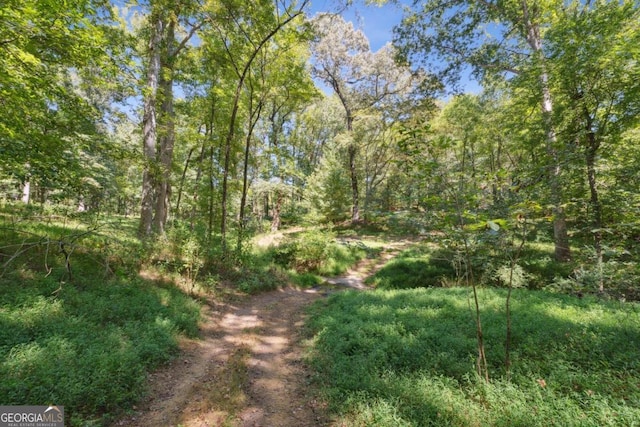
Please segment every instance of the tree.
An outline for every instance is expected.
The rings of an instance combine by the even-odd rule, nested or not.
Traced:
[[[622,133],[638,125],[640,110],[640,73],[636,64],[640,58],[640,29],[637,25],[640,15],[637,3],[626,1],[617,3],[601,2],[573,3],[558,13],[547,34],[549,61],[554,84],[552,88],[559,102],[558,121],[561,125],[560,129],[567,140],[574,140],[577,148],[583,152],[589,194],[591,225],[597,266],[601,271],[603,259],[603,229],[608,225],[604,222],[602,201],[598,183],[598,161],[601,151],[610,152],[612,146],[620,143]],[[601,293],[604,289],[603,279],[600,274],[599,286]]]
[[[142,122],[143,134],[143,153],[145,160],[142,183],[141,204],[141,218],[138,235],[149,236],[154,232],[164,234],[168,214],[171,191],[171,173],[175,140],[174,81],[178,55],[186,49],[190,40],[207,21],[203,16],[194,17],[199,10],[199,2],[183,0],[151,0],[148,6],[149,10],[146,32],[149,41],[145,53],[147,63],[146,70],[145,87],[143,91],[144,101],[144,109]],[[181,23],[184,28],[184,35],[179,32]]]
[[[221,223],[220,227],[223,252],[226,252],[226,243],[229,190],[228,185],[231,162],[231,148],[236,135],[236,125],[242,92],[245,88],[245,84],[254,61],[271,40],[289,24],[302,14],[308,1],[304,0],[300,5],[292,4],[282,10],[275,10],[270,2],[261,2],[254,5],[255,16],[240,16],[237,5],[225,5],[230,22],[236,23],[238,33],[243,39],[240,45],[232,48],[230,44],[233,39],[229,37],[222,37],[224,51],[236,75],[236,81],[228,127],[224,140],[221,212]],[[219,32],[224,30],[218,27]]]
[[[360,113],[374,107],[388,108],[394,98],[405,96],[415,90],[422,80],[422,76],[413,74],[409,68],[395,64],[393,58],[395,53],[389,44],[375,53],[371,52],[367,38],[361,31],[355,29],[352,23],[346,22],[340,15],[320,14],[311,21],[318,36],[312,46],[313,55],[312,74],[327,84],[333,91],[340,101],[344,110],[346,129],[350,142],[347,148],[352,200],[351,222],[355,223],[360,221],[360,194],[358,173],[359,153],[359,142],[353,136],[354,122]]]
[[[307,179],[305,186],[305,197],[310,203],[312,208],[318,212],[323,220],[335,222],[345,220],[350,206],[351,198],[349,192],[349,181],[348,168],[345,168],[344,161],[344,156],[340,152],[342,147],[338,144],[332,144],[324,149],[322,157],[318,166],[315,170]]]
[[[350,198],[347,193],[347,205],[342,203],[345,193],[350,187],[346,165],[339,160],[344,158],[344,153],[340,151],[338,135],[344,132],[345,128],[342,105],[336,96],[321,96],[294,115],[290,130],[287,138],[288,146],[287,163],[283,164],[289,177],[301,199],[299,205],[300,211],[318,218],[318,213],[328,220],[344,219],[344,214],[350,207],[348,202]],[[327,168],[337,167],[336,176],[345,177],[344,182],[340,179],[335,181],[345,185],[341,188],[325,185],[324,180],[328,173]],[[326,215],[327,211],[324,207],[328,202],[336,197],[340,199],[335,205],[334,214]],[[327,155],[331,158],[328,162]]]
[[[281,223],[281,210],[288,195],[290,199],[299,192],[294,187],[296,182],[300,182],[301,173],[297,169],[295,162],[299,149],[297,140],[291,129],[299,111],[309,104],[318,93],[306,66],[309,54],[307,40],[302,40],[299,33],[291,31],[283,31],[275,39],[276,49],[270,49],[265,59],[268,65],[265,69],[265,89],[268,95],[266,99],[265,114],[259,126],[259,137],[263,143],[260,149],[262,155],[259,164],[259,174],[262,180],[268,182],[269,193],[273,195],[276,201],[272,206],[272,230],[277,232]]]
[[[325,149],[334,140],[335,136],[344,131],[345,125],[340,102],[335,96],[322,96],[309,105],[302,111],[298,112],[291,135],[291,145],[296,148],[293,158],[295,164],[294,168],[299,175],[297,181],[300,186],[304,181],[319,165]]]

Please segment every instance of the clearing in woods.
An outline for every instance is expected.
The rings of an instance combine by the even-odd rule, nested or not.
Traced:
[[[309,390],[308,377],[303,361],[300,331],[305,319],[304,307],[336,288],[366,289],[363,279],[392,258],[405,243],[391,244],[378,259],[367,259],[341,277],[327,279],[329,286],[313,289],[299,289],[287,288],[244,298],[236,302],[221,303],[210,299],[204,307],[200,340],[182,340],[180,357],[150,376],[149,395],[135,410],[134,414],[118,421],[114,425],[139,427],[166,426],[202,427],[206,426],[279,427],[323,426],[332,424],[321,403],[315,400]]]

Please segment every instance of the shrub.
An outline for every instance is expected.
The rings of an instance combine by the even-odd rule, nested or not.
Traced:
[[[244,267],[236,273],[235,281],[239,290],[244,293],[253,294],[266,291],[274,290],[287,283],[287,276],[280,269],[273,267],[265,269]]]
[[[145,372],[169,360],[177,349],[175,337],[178,332],[195,335],[198,331],[199,308],[194,302],[176,290],[149,286],[141,282],[125,283],[117,281],[87,283],[82,291],[71,285],[64,285],[55,298],[50,293],[59,285],[53,281],[42,280],[19,288],[9,281],[1,281],[0,320],[0,376],[4,379],[0,384],[0,400],[6,404],[18,405],[27,402],[56,402],[65,406],[66,412],[77,419],[116,412],[124,406],[132,404],[143,392]]]
[[[297,237],[293,246],[293,265],[297,270],[312,271],[317,271],[326,259],[329,252],[329,247],[335,238],[335,236],[332,232],[314,231],[309,231],[301,234]]]
[[[366,257],[368,251],[364,245],[351,245],[348,241],[342,242],[336,241],[335,233],[331,231],[317,230],[304,232],[289,238],[278,246],[272,249],[273,262],[283,267],[293,269],[298,273],[316,273],[322,275],[337,275],[342,273],[357,261]]]

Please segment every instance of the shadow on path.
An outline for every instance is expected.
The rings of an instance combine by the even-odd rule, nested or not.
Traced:
[[[300,330],[305,321],[304,307],[327,294],[322,287],[304,290],[288,288],[257,295],[237,302],[223,303],[210,299],[203,308],[200,340],[183,339],[180,344],[181,354],[177,360],[149,376],[149,393],[132,415],[115,422],[115,426],[139,427],[170,426],[197,427],[212,426],[261,427],[305,427],[331,425],[322,403],[315,401],[309,392],[306,370],[303,361]],[[408,246],[409,242],[391,243],[378,258],[364,260],[343,275],[325,280],[335,288],[371,289],[363,283],[365,278],[379,269],[400,251]]]

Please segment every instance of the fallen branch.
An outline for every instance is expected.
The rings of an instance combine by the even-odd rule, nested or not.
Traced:
[[[75,243],[82,238],[88,235],[95,233],[99,226],[95,226],[85,231],[67,235],[60,238],[52,238],[48,236],[43,236],[32,232],[11,228],[2,227],[0,230],[5,230],[18,235],[27,235],[21,243],[0,247],[0,251],[16,248],[12,255],[5,255],[9,257],[0,268],[0,277],[2,277],[12,263],[17,259],[31,250],[43,247],[45,248],[44,263],[44,267],[47,278],[54,269],[49,265],[49,255],[51,246],[57,246],[64,257],[64,264],[69,280],[72,280],[71,255],[76,248]],[[34,240],[29,241],[30,238]]]

